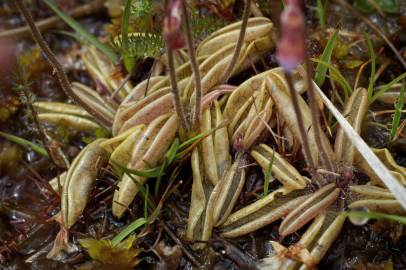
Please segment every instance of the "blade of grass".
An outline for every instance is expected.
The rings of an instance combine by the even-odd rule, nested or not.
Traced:
[[[275,151],[273,151],[272,157],[270,162],[268,166],[264,178],[265,176],[264,183],[264,187],[263,196],[264,196],[268,195],[269,191],[269,184],[272,173],[272,169],[275,155]]]
[[[149,187],[150,186],[146,185],[146,194],[144,200],[144,217],[147,221],[148,219],[148,203],[149,191]]]
[[[147,204],[149,208],[154,209],[156,208],[155,203],[151,197],[152,196],[147,196],[147,192],[145,187],[137,181],[131,173],[124,173],[129,176],[132,181],[136,184],[139,189],[140,193],[141,194],[143,199],[147,198]]]
[[[322,0],[317,0],[317,13],[319,21],[320,26],[322,30],[325,30],[326,28],[325,11],[325,9],[323,5]]]
[[[157,177],[155,185],[155,195],[157,196],[159,192],[160,185],[162,177],[163,176],[166,174],[166,170],[168,165],[167,162],[168,162],[166,158],[163,162],[163,163],[160,167],[160,175],[161,176]]]
[[[364,36],[364,37],[367,43],[368,48],[370,52],[371,66],[371,71],[369,80],[368,91],[368,100],[371,100],[373,93],[373,89],[375,80],[376,62],[376,56],[372,42],[368,34],[365,31]]]
[[[320,58],[320,60],[330,64],[331,60],[331,56],[337,40],[338,36],[338,29],[334,31],[332,35],[328,41],[326,46]],[[316,68],[315,75],[315,81],[317,85],[322,86],[325,80],[326,74],[328,67],[324,65],[319,63]]]
[[[172,164],[176,157],[176,152],[177,154],[179,147],[179,140],[180,139],[176,138],[172,145],[166,154],[166,158],[168,165]]]
[[[179,145],[179,148],[178,146],[179,151],[177,152],[182,152],[180,151],[184,150],[197,141],[203,139],[217,130],[227,125],[227,123],[225,122],[212,129],[201,133],[191,138]]]
[[[146,224],[147,220],[144,218],[139,218],[137,219],[131,223],[124,229],[111,240],[112,245],[115,246],[117,245],[129,235],[137,229]]]
[[[83,40],[83,38],[76,32],[72,32],[61,30],[57,30],[59,31],[52,31],[58,34],[64,35],[73,39],[78,42],[82,42]]]
[[[342,75],[340,71],[332,65],[322,60],[311,58],[311,61],[315,62],[324,66],[330,69],[330,71],[332,71],[335,76],[333,76],[333,79],[337,81],[340,84],[344,91],[345,97],[345,101],[347,101],[349,97],[352,92],[352,89],[350,85],[343,75]]]
[[[224,122],[212,129],[199,134],[183,143],[179,146],[179,150],[177,154],[176,155],[176,159],[181,159],[193,151],[193,150],[200,142],[202,140],[219,129],[223,127],[228,123]]]
[[[131,174],[142,177],[152,178],[156,178],[157,177],[162,176],[160,172],[160,167],[157,167],[140,171],[138,170],[133,170],[121,165],[114,161],[112,161],[112,164],[115,169],[124,173]]]
[[[406,217],[404,216],[393,215],[376,212],[366,211],[351,211],[346,214],[350,217],[357,218],[366,218],[376,220],[388,220],[401,223],[401,224],[406,225]]]
[[[174,182],[176,179],[180,171],[180,167],[176,167],[169,178],[168,184],[158,204],[155,209],[151,208],[152,212],[149,217],[148,222],[150,224],[152,224],[158,217],[163,206],[164,206],[164,202],[169,195],[181,184],[182,184],[182,181],[180,181],[176,184],[173,187]]]
[[[370,99],[369,104],[371,104],[378,98],[392,87],[393,85],[406,78],[406,72],[397,77],[387,84],[382,86],[378,88],[380,90],[376,91],[376,94],[372,96],[371,101]]]
[[[96,47],[106,55],[114,64],[118,64],[118,57],[112,49],[108,46],[99,41],[96,37],[86,30],[86,29],[70,16],[59,9],[52,0],[44,0],[48,7],[52,9],[60,18],[72,28],[80,34],[83,38]]]
[[[394,139],[397,132],[401,117],[402,110],[404,106],[404,100],[405,84],[405,80],[403,79],[399,95],[397,102],[395,106],[395,111],[393,115],[391,130],[390,142],[392,142]]]
[[[165,156],[166,157],[163,163],[160,168],[161,168],[160,171],[161,176],[158,177],[156,181],[155,188],[155,195],[158,195],[161,181],[162,175],[165,175],[166,173],[167,167],[169,166],[175,161],[177,152],[179,147],[179,140],[177,137],[174,142],[168,151]]]
[[[36,144],[33,143],[27,140],[14,135],[2,132],[0,132],[0,136],[1,136],[8,140],[21,146],[26,149],[30,149],[39,154],[46,157],[49,157],[47,152],[45,148]]]

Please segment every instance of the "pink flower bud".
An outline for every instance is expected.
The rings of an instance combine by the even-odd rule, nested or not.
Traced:
[[[304,16],[300,8],[296,5],[291,4],[286,6],[285,9],[281,15],[281,23],[280,21],[281,29],[281,37],[277,47],[277,54],[276,56],[279,63],[285,70],[290,71],[296,68],[303,60],[305,56],[304,31],[305,33]]]
[[[295,35],[300,35],[304,36],[305,25],[303,12],[302,11],[300,7],[296,5],[287,5],[281,15],[280,20],[281,34],[284,38],[284,36]]]
[[[285,70],[289,72],[296,68],[303,60],[305,55],[305,49],[304,44],[302,39],[294,39],[282,38],[278,44],[276,57],[278,61],[280,66],[282,66]]]
[[[181,0],[170,0],[165,14],[164,23],[163,36],[166,43],[171,49],[179,49],[185,46],[185,42],[183,36],[181,32]]]

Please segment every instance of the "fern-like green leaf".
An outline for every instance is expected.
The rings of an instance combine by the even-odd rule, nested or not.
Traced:
[[[113,41],[113,44],[116,50],[120,51],[122,55],[126,55],[127,57],[131,57],[137,59],[143,59],[149,57],[155,58],[159,55],[164,46],[164,42],[163,38],[161,34],[149,33],[133,33],[128,36],[128,43],[125,50],[121,38],[119,38]]]

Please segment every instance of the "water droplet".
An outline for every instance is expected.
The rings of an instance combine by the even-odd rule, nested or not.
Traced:
[[[351,223],[358,226],[362,226],[368,223],[369,219],[366,217],[361,217],[349,216],[349,219]],[[360,207],[358,208],[354,208],[353,211],[360,212],[369,212],[369,209],[365,207]]]

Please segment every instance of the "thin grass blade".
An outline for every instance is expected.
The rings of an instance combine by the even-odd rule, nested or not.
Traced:
[[[405,84],[405,80],[403,80],[403,81],[398,99],[398,100],[395,107],[395,112],[393,116],[391,131],[390,141],[393,141],[397,132],[400,122],[402,110],[404,106],[404,100]]]
[[[275,152],[273,152],[271,160],[265,174],[264,179],[264,185],[263,196],[264,196],[268,195],[269,191],[269,185],[270,179],[272,176],[272,172],[273,164],[275,156]]]
[[[45,148],[36,144],[33,143],[27,140],[14,135],[2,132],[0,132],[0,136],[4,137],[6,139],[23,147],[27,149],[30,149],[39,154],[43,156],[48,157],[48,154]]]
[[[118,57],[112,49],[108,46],[99,41],[98,39],[86,30],[86,29],[70,16],[59,9],[52,0],[44,0],[44,1],[48,6],[50,8],[66,23],[72,28],[80,34],[85,39],[90,43],[96,47],[106,55],[113,63],[117,64],[118,62]]]
[[[117,245],[123,240],[130,234],[145,224],[146,224],[147,220],[144,218],[140,218],[134,221],[130,224],[123,230],[118,234],[111,240],[112,245],[115,246]]]
[[[320,58],[320,60],[330,64],[331,58],[332,53],[336,43],[338,35],[338,30],[335,30],[328,42]],[[325,81],[326,75],[328,68],[328,66],[318,63],[315,74],[315,81],[319,86],[323,85],[324,81]],[[322,0],[318,0],[318,2],[321,1]]]
[[[380,87],[379,86],[379,90],[376,93],[371,99],[369,102],[370,104],[372,103],[383,94],[387,91],[394,85],[400,81],[406,78],[406,72],[397,77],[387,84]]]
[[[317,0],[317,13],[319,21],[320,26],[322,30],[325,30],[326,28],[325,9],[325,7],[323,5],[322,0]],[[326,2],[327,4],[327,1]]]

